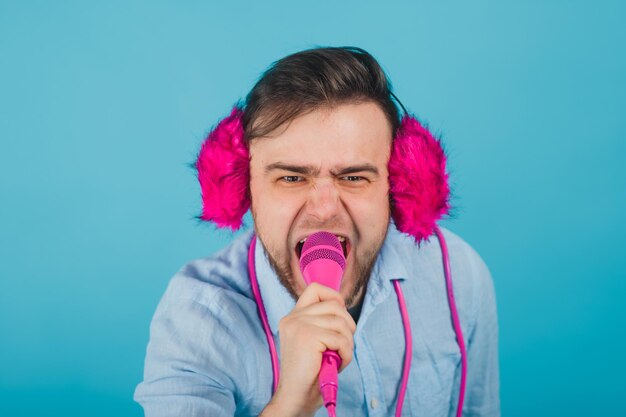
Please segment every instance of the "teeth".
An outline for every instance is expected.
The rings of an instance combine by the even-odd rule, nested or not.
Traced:
[[[345,237],[336,235],[336,236],[340,242],[345,242],[346,238]],[[307,239],[308,238],[305,238],[303,239],[298,243],[304,244]]]

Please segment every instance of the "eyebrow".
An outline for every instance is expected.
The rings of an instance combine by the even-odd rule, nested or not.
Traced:
[[[265,173],[267,174],[274,170],[283,170],[297,173],[305,175],[319,175],[319,168],[309,165],[296,165],[278,162],[265,166]],[[332,175],[339,176],[362,172],[369,172],[379,177],[379,170],[373,165],[368,163],[358,164],[360,165],[349,166],[336,171],[330,170]]]
[[[373,165],[366,163],[361,165],[350,166],[342,169],[337,172],[330,171],[334,175],[339,176],[363,172],[369,172],[377,176],[379,175],[378,169]]]
[[[269,173],[274,170],[281,170],[293,172],[308,175],[315,175],[319,174],[319,169],[312,167],[314,166],[306,165],[302,166],[300,165],[296,165],[278,162],[265,166],[265,172]]]

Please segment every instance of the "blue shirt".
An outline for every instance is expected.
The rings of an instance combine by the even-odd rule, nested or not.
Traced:
[[[257,416],[271,399],[273,377],[268,346],[251,289],[247,269],[247,257],[252,231],[242,235],[220,252],[188,263],[172,279],[153,316],[145,363],[144,380],[137,386],[134,399],[143,406],[147,417],[184,416]],[[408,309],[413,338],[412,364],[403,409],[403,416],[455,416],[458,401],[461,359],[449,308],[439,242],[435,235],[418,247],[411,238],[401,233],[390,223],[388,233],[372,271],[355,332],[353,360],[339,376],[337,416],[389,416],[394,414],[401,377],[405,346],[404,333],[397,299],[391,280],[399,278]],[[468,354],[467,384],[463,416],[500,416],[498,349],[498,329],[494,288],[488,268],[477,253],[463,239],[441,227],[448,246],[454,291]],[[257,239],[255,258],[259,286],[279,354],[278,321],[293,309],[295,302],[279,282],[266,257],[262,243]],[[327,416],[323,406],[315,416]]]

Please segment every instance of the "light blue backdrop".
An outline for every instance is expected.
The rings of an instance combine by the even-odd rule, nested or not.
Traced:
[[[444,223],[474,246],[490,266],[496,285],[501,332],[500,350],[503,415],[510,416],[622,416],[625,330],[622,305],[625,298],[626,192],[626,69],[624,7],[618,2],[421,2],[391,3],[355,1],[277,2],[93,2],[0,2],[0,416],[140,416],[142,409],[131,400],[134,387],[141,379],[149,322],[170,277],[187,261],[215,252],[233,237],[193,221],[200,208],[199,187],[187,163],[192,161],[206,132],[250,87],[271,62],[297,50],[322,45],[357,45],[373,53],[388,71],[400,99],[446,141],[455,193],[456,218]]]

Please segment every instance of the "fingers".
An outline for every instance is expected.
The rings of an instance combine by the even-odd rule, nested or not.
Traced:
[[[337,312],[338,304],[334,301],[326,302],[326,306],[317,304],[303,309],[283,318],[279,323],[279,333],[282,339],[285,335],[285,341],[291,339],[293,344],[298,344],[300,350],[311,349],[320,355],[327,350],[337,351],[342,359],[340,371],[352,361],[354,343],[353,336],[357,326],[345,309]],[[329,310],[331,314],[316,314],[320,311]]]
[[[294,313],[319,316],[326,315],[333,315],[345,317],[351,329],[352,334],[356,331],[356,324],[353,318],[347,311],[344,300],[338,292],[320,284],[313,283],[306,288],[300,297],[293,311]]]
[[[324,301],[329,301],[333,300],[337,302],[345,308],[345,301],[337,291],[323,285],[316,283],[311,283],[300,296],[295,308],[300,308]]]
[[[296,315],[306,317],[310,316],[322,319],[322,321],[318,321],[316,324],[321,327],[328,327],[332,325],[331,320],[342,318],[347,324],[353,334],[356,330],[356,324],[353,318],[343,306],[339,305],[336,301],[332,300],[333,301],[325,301],[300,309],[295,312]]]
[[[350,338],[352,338],[356,328],[354,322],[350,316],[332,314],[314,315],[302,314],[295,317],[294,322],[297,320],[297,324],[301,329],[301,333],[316,331],[317,328],[336,332]]]
[[[316,338],[316,333],[323,331],[330,331],[344,336],[352,340],[356,325],[349,315],[324,314],[326,315],[311,315],[300,313],[286,316],[279,321],[279,333],[282,335],[289,335],[299,341],[309,341]],[[322,353],[325,349],[320,350]]]
[[[312,316],[312,323],[319,327],[335,331],[346,335],[352,337],[356,329],[356,325],[353,319],[349,314],[344,315],[326,314],[324,315],[320,315]]]
[[[342,360],[341,366],[338,371],[340,372],[352,361],[354,344],[352,337],[345,334],[325,329],[323,329],[319,334],[322,345],[321,348],[322,352],[328,349],[338,352],[338,353]]]
[[[297,350],[303,352],[310,349],[318,354],[315,362],[318,363],[321,358],[321,354],[327,350],[333,350],[338,352],[342,360],[341,370],[351,362],[353,355],[354,342],[353,338],[354,330],[354,323],[352,319],[348,320],[346,317],[329,314],[320,316],[314,315],[301,315],[285,316],[279,323],[279,334],[281,334],[281,340],[288,341],[291,346],[295,346]]]

